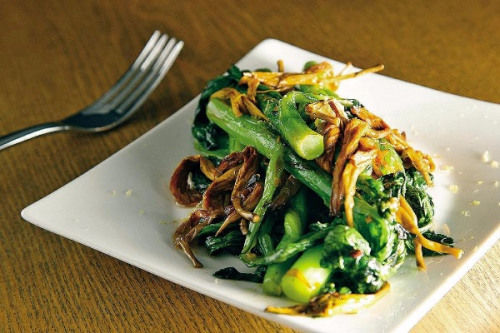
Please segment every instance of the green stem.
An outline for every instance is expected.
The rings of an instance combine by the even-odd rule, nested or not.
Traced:
[[[240,143],[237,139],[231,136],[229,138],[229,151],[232,152],[241,152],[246,147]]]
[[[324,244],[320,244],[306,250],[285,274],[281,281],[281,288],[284,294],[290,299],[298,302],[307,303],[311,298],[315,296],[321,291],[328,280],[332,272],[332,268],[324,267],[321,266],[321,262],[323,255]]]
[[[299,156],[307,160],[312,160],[320,156],[324,151],[323,135],[313,131],[301,117],[299,112],[296,107],[297,102],[304,102],[304,99],[310,102],[315,101],[314,97],[309,97],[299,92],[293,91],[284,96],[278,103],[277,108],[275,107],[265,112],[271,123],[278,131],[284,139],[294,150]]]
[[[290,207],[285,214],[284,219],[284,235],[283,237],[277,246],[277,250],[286,246],[286,245],[295,241],[303,234],[307,220],[307,202],[304,188],[302,189],[291,199]],[[295,261],[297,256],[294,256],[283,262],[269,265],[265,274],[262,286],[265,293],[271,295],[279,296],[281,293],[281,287],[280,285],[282,278]]]
[[[279,140],[277,135],[273,133],[269,126],[266,122],[262,121],[248,115],[243,115],[240,117],[236,117],[231,110],[230,106],[221,100],[212,98],[207,106],[206,113],[208,118],[230,135],[237,139],[242,145],[255,147],[260,154],[270,158],[274,151],[278,150],[282,144]],[[326,206],[329,206],[331,193],[331,176],[318,167],[313,161],[308,161],[301,158],[291,149],[285,145],[284,161],[285,163],[285,169],[296,178],[311,189],[321,197]]]
[[[333,229],[334,225],[332,225],[320,230],[311,232],[302,236],[295,242],[287,244],[283,247],[273,251],[267,255],[261,257],[253,258],[250,256],[241,256],[240,258],[249,266],[268,265],[283,262],[300,253],[305,251],[315,245],[321,240],[325,238],[329,231]]]
[[[254,211],[255,214],[260,217],[260,222],[251,222],[248,231],[242,253],[245,253],[252,249],[255,245],[259,229],[263,223],[263,219],[268,207],[272,200],[276,189],[279,184],[284,168],[284,147],[281,145],[277,145],[276,148],[269,157],[269,163],[266,172],[264,184],[263,194]],[[272,252],[272,244],[270,244],[270,238],[266,240],[266,236],[261,236],[261,247]],[[267,224],[272,223],[270,220]]]

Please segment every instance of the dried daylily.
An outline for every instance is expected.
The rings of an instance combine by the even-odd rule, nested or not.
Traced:
[[[223,223],[217,232],[217,235],[225,229],[229,224],[241,220],[255,221],[255,215],[250,211],[257,206],[263,192],[263,185],[258,174],[259,158],[257,151],[251,147],[247,147],[241,152],[234,152],[224,157],[216,168],[208,159],[198,155],[187,158],[180,164],[174,173],[175,177],[171,180],[171,189],[179,203],[194,205],[201,201],[201,207],[192,213],[188,219],[177,229],[175,236],[175,244],[182,249],[196,267],[200,267],[201,263],[196,259],[189,245],[202,229],[217,219],[222,219]],[[190,189],[187,185],[188,174],[193,172],[197,167],[212,181],[203,194]]]
[[[259,157],[257,152],[255,148],[251,147],[246,147],[242,153],[243,157],[243,163],[238,173],[231,195],[231,201],[239,215],[244,218],[250,221],[255,222],[258,220],[258,216],[254,214],[254,213],[243,208],[243,192],[248,186],[249,181],[256,172],[259,165]]]
[[[250,97],[246,95],[241,93],[233,88],[225,88],[218,91],[212,95],[213,98],[217,98],[223,100],[229,100],[231,105],[231,109],[236,116],[239,117],[243,114],[249,114],[259,118],[267,120],[267,118],[262,112],[254,103]]]
[[[346,222],[349,227],[354,227],[353,211],[354,203],[354,196],[356,192],[356,183],[360,174],[369,166],[371,165],[376,154],[376,150],[374,149],[367,151],[362,151],[360,150],[350,157],[348,162],[343,171],[340,187],[343,189],[344,196],[344,209],[346,216]]]
[[[174,196],[176,201],[178,204],[190,207],[194,206],[202,200],[202,193],[193,188],[190,183],[190,177],[195,170],[200,170],[209,180],[214,180],[219,174],[212,162],[208,159],[200,155],[186,157],[178,166],[172,176],[169,187],[171,192]]]
[[[196,257],[192,251],[190,244],[195,235],[192,231],[196,226],[201,225],[205,226],[209,224],[213,219],[210,211],[201,209],[192,213],[187,220],[182,223],[176,230],[174,234],[174,244],[176,247],[180,247],[187,256],[192,262],[194,267],[199,268],[204,266],[201,263]]]
[[[280,188],[278,193],[273,200],[270,205],[270,209],[275,210],[284,207],[287,202],[297,193],[301,186],[301,182],[291,175],[287,177],[284,185]]]
[[[253,185],[246,189],[246,191],[242,195],[242,202],[241,206],[243,211],[250,211],[254,209],[257,205],[262,195],[263,190],[263,186],[261,182],[255,182]],[[247,225],[243,222],[249,220],[243,218],[233,205],[229,205],[231,206],[226,206],[226,217],[221,225],[217,231],[215,235],[217,236],[227,228],[231,224],[238,221],[242,224]]]
[[[341,203],[344,195],[341,185],[341,179],[347,159],[351,157],[358,147],[359,142],[369,128],[369,125],[364,121],[357,119],[352,119],[346,126],[342,143],[342,147],[336,161],[333,173],[332,192],[330,206],[330,212],[333,216],[337,216],[340,212]]]
[[[214,216],[219,216],[224,213],[224,208],[229,200],[231,190],[234,186],[238,172],[242,165],[238,165],[228,170],[223,174],[212,182],[206,190],[203,196],[203,209],[210,210]]]
[[[281,59],[277,61],[278,71],[279,72],[283,72],[285,71],[284,66],[284,64],[283,59],[282,61]]]
[[[241,153],[242,152],[234,152],[229,154],[224,157],[216,168],[220,175],[232,168],[239,165],[243,162],[243,157]]]
[[[428,239],[424,237],[418,227],[418,220],[413,210],[404,197],[400,195],[399,202],[399,207],[396,213],[396,221],[402,225],[405,229],[416,236],[414,241],[415,243],[415,252],[418,267],[425,270],[426,267],[422,251],[422,247],[435,252],[451,254],[459,260],[463,254],[462,250],[445,245]]]
[[[348,121],[343,105],[335,99],[329,99],[308,104],[305,109],[305,113],[312,119],[318,119],[323,121],[318,123],[317,128],[318,132],[324,136],[324,154],[316,159],[316,163],[324,170],[331,173],[333,167],[336,144],[340,138],[342,130]]]
[[[435,170],[435,165],[433,159],[429,155],[425,154],[420,151],[414,149],[407,143],[405,134],[400,132],[396,130],[391,130],[387,136],[385,137],[391,144],[395,149],[401,156],[406,165],[406,167],[410,166],[414,166],[423,176],[429,186],[432,186],[432,180],[430,174],[432,172]]]
[[[351,113],[355,115],[369,124],[372,129],[377,130],[386,130],[390,129],[389,125],[381,118],[375,115],[363,107],[352,107],[350,111]]]
[[[332,122],[340,124],[348,121],[348,118],[344,110],[343,106],[338,100],[334,99],[328,99],[307,104],[305,108],[305,112],[312,120],[319,119],[328,122]]]
[[[251,78],[256,78],[262,83],[276,90],[285,90],[297,85],[316,85],[320,87],[327,88],[333,91],[337,90],[339,81],[356,77],[360,75],[379,71],[383,69],[383,65],[379,65],[353,73],[336,75],[333,70],[333,66],[327,62],[324,62],[310,66],[304,73],[265,72],[245,72],[244,75]]]
[[[335,152],[336,146],[341,134],[340,122],[333,123],[331,122],[324,122],[319,125],[318,129],[319,133],[323,135],[324,139],[324,153],[314,161],[324,170],[331,174],[334,163]]]
[[[432,159],[429,155],[425,154],[410,147],[408,147],[402,152],[401,156],[404,162],[408,162],[416,168],[423,176],[426,182],[430,186],[432,186],[432,180],[430,174],[432,172],[435,170],[435,165]]]
[[[246,80],[246,82],[240,82],[240,84],[246,83],[248,87],[247,90],[246,96],[254,103],[256,102],[256,97],[259,84],[260,86],[260,82],[258,79],[254,78],[250,78],[249,80]],[[243,75],[242,79],[245,78]]]
[[[404,151],[403,150],[409,147],[409,145],[406,140],[406,135],[403,131],[401,134],[398,130],[394,129],[393,128],[385,138],[389,141],[396,151],[400,154]]]

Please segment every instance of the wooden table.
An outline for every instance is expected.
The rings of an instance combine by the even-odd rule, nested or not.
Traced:
[[[6,133],[22,127],[64,117],[95,99],[110,86],[134,58],[153,30],[158,29],[185,40],[185,48],[168,75],[139,113],[125,125],[110,133],[95,135],[57,134],[37,139],[0,152],[0,331],[116,331],[243,332],[291,332],[291,330],[242,311],[169,282],[98,252],[36,227],[22,220],[20,210],[72,180],[134,140],[173,113],[199,93],[207,80],[221,73],[263,39],[273,37],[340,61],[351,61],[360,68],[379,63],[385,63],[384,75],[456,94],[493,102],[500,103],[500,68],[498,60],[500,40],[500,1],[402,1],[389,3],[385,1],[295,1],[158,1],[74,1],[3,1],[0,12],[0,133]],[[498,242],[469,272],[414,328],[414,332],[500,331],[500,246]]]

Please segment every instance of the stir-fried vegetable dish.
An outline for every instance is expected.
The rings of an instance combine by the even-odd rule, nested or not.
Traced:
[[[376,301],[389,290],[389,279],[403,263],[408,254],[414,254],[419,269],[425,269],[424,255],[450,254],[460,259],[462,251],[454,247],[454,239],[431,231],[435,207],[426,189],[433,184],[434,163],[430,156],[414,148],[407,142],[405,133],[390,127],[384,120],[372,113],[358,100],[340,97],[336,92],[340,81],[367,73],[382,70],[382,65],[348,74],[349,65],[337,74],[328,62],[308,62],[301,73],[286,73],[280,60],[276,72],[265,69],[253,71],[241,70],[234,65],[225,74],[210,81],[201,95],[192,128],[195,146],[199,154],[185,158],[172,175],[170,189],[179,205],[194,207],[191,214],[177,229],[174,236],[175,245],[184,251],[195,267],[203,267],[194,252],[195,245],[203,246],[214,256],[224,253],[238,256],[247,266],[256,268],[254,273],[242,273],[230,266],[213,274],[219,278],[243,280],[261,283],[264,293],[277,296],[283,295],[300,304],[285,308],[267,307],[268,312],[314,316],[327,316],[338,313],[354,313]]]

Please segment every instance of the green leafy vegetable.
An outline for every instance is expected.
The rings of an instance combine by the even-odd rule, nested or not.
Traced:
[[[379,290],[390,275],[389,265],[371,255],[370,245],[356,229],[346,226],[338,225],[329,233],[325,239],[325,246],[322,261],[323,265],[332,269],[332,277],[331,281],[338,289],[343,288],[346,293],[346,288],[352,292],[357,293],[373,293]]]
[[[417,216],[419,229],[431,225],[434,215],[434,206],[433,201],[429,194],[426,192],[427,188],[427,184],[422,174],[415,169],[412,168],[407,171],[406,191],[404,195],[410,205]]]
[[[266,266],[258,266],[254,273],[245,273],[239,272],[236,268],[232,267],[227,267],[217,271],[213,275],[218,278],[233,280],[238,280],[258,283],[262,283],[264,275],[266,271]]]
[[[437,233],[429,230],[423,233],[423,236],[428,239],[441,244],[453,247],[456,243],[452,237],[442,234]],[[414,241],[414,236],[410,234],[405,242],[407,248],[409,252],[414,253],[415,249]],[[422,253],[426,256],[436,256],[443,255],[443,253],[429,250],[424,248]]]
[[[213,255],[218,253],[224,251],[234,254],[240,253],[244,241],[244,237],[239,230],[234,230],[220,236],[208,236],[205,241],[205,245],[208,250],[210,255]]]
[[[201,94],[197,108],[195,112],[195,117],[192,128],[192,135],[199,146],[208,151],[224,148],[227,148],[228,142],[227,135],[216,126],[208,120],[205,111],[207,105],[212,94],[226,87],[236,87],[243,73],[238,67],[232,66],[225,75],[220,76],[208,82],[205,88]]]

